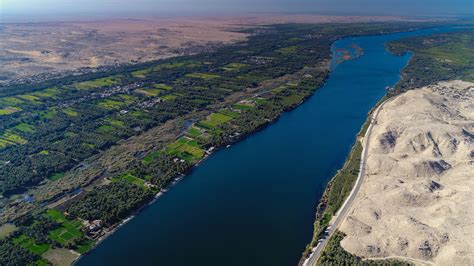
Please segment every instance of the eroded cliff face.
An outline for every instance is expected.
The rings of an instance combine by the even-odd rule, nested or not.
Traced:
[[[368,146],[367,175],[355,202],[341,228],[348,236],[340,243],[347,251],[366,258],[383,257],[407,257],[440,265],[474,265],[474,83],[458,81],[449,81],[407,92],[384,104],[373,128],[372,137]]]

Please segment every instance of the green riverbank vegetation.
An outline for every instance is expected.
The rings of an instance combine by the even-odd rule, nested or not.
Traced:
[[[407,67],[403,70],[401,81],[397,84],[395,94],[399,91],[404,91],[408,89],[421,87],[436,83],[440,81],[458,79],[474,82],[474,45],[474,28],[464,31],[409,38],[395,41],[388,44],[388,49],[395,54],[403,54],[409,52],[413,53],[413,57],[410,61]]]

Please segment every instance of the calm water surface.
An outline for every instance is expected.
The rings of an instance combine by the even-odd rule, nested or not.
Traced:
[[[334,52],[339,48],[349,48],[353,43],[364,49],[364,55],[356,59],[335,66],[326,84],[321,88],[305,103],[293,111],[282,115],[279,121],[228,149],[219,151],[157,201],[103,242],[89,254],[79,261],[78,265],[269,265],[296,265],[304,248],[310,241],[312,234],[315,206],[321,195],[327,182],[344,161],[354,142],[354,138],[367,117],[367,113],[385,93],[385,87],[394,85],[399,79],[399,73],[409,60],[410,55],[396,56],[389,54],[383,46],[388,41],[413,36],[432,34],[436,32],[454,30],[447,28],[438,28],[398,34],[341,39],[332,46]]]

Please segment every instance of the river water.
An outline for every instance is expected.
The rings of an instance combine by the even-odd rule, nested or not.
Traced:
[[[366,119],[368,112],[385,93],[386,86],[392,86],[400,79],[400,72],[410,59],[410,54],[395,56],[385,50],[384,44],[389,41],[411,36],[418,36],[454,30],[450,28],[437,28],[395,34],[341,39],[334,43],[332,48],[334,55],[339,56],[340,48],[353,50],[353,43],[364,50],[363,56],[334,65],[326,84],[306,102],[293,111],[283,114],[277,122],[229,148],[217,152],[165,194],[79,261],[78,265],[270,265],[296,265],[304,248],[311,239],[316,205],[328,181],[342,165],[355,140],[355,136]]]

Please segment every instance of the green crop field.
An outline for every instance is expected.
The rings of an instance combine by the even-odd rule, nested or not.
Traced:
[[[161,91],[160,89],[145,88],[141,88],[136,90],[137,93],[143,94],[147,96],[153,97],[159,95]]]
[[[154,159],[158,158],[161,153],[160,151],[156,151],[154,152],[153,152],[149,154],[142,159],[142,163],[145,165],[149,165]]]
[[[78,112],[74,110],[71,108],[65,108],[67,109],[63,109],[62,112],[63,112],[69,116],[74,117],[78,116]]]
[[[31,95],[33,95],[37,97],[44,98],[55,98],[60,92],[61,91],[57,88],[59,87],[53,87],[49,88],[31,93]]]
[[[0,106],[6,106],[13,107],[21,105],[26,103],[22,100],[14,97],[5,97],[0,99]]]
[[[28,143],[28,141],[22,138],[22,137],[11,132],[11,130],[7,130],[1,135],[0,136],[0,140],[3,140],[10,143],[24,145],[24,144]]]
[[[186,132],[186,136],[187,135],[194,138],[194,137],[198,137],[198,136],[202,135],[202,133],[199,129],[199,128],[192,126],[194,127],[192,127]]]
[[[199,160],[204,156],[205,152],[198,144],[196,140],[189,138],[183,137],[168,145],[166,149],[166,154],[173,155],[181,159],[185,160],[189,162],[195,162]]]
[[[0,109],[0,116],[5,115],[7,115],[12,114],[21,110],[20,108],[8,107],[6,108]]]
[[[73,86],[78,89],[92,89],[102,87],[111,86],[120,84],[121,80],[121,75],[116,75],[118,76],[113,76],[92,80],[74,84]]]
[[[109,123],[111,123],[109,124],[115,127],[124,127],[125,125],[125,123],[123,121],[111,119],[112,118],[109,118],[105,120]]]
[[[129,173],[127,173],[111,178],[112,182],[116,182],[121,180],[125,180],[130,183],[134,184],[141,187],[145,187],[145,181],[139,178],[138,178],[133,175]]]
[[[227,109],[223,109],[218,112],[220,113],[235,119],[236,118],[237,118],[241,115],[238,113]]]
[[[297,104],[303,100],[304,96],[299,94],[292,94],[288,96],[282,98],[282,101],[283,105],[288,107]]]
[[[215,79],[220,77],[220,75],[208,73],[190,73],[192,74],[187,74],[186,77],[190,78],[207,79]]]
[[[53,209],[48,209],[45,215],[50,218],[62,225],[62,227],[53,230],[49,232],[49,238],[63,245],[70,243],[75,240],[81,238],[83,234],[80,229],[82,228],[82,224],[80,220],[71,220],[64,216],[64,214],[57,210]]]
[[[179,96],[175,94],[168,94],[170,95],[166,95],[162,97],[161,98],[165,101],[170,101],[174,100]]]
[[[153,87],[157,89],[166,90],[171,90],[172,88],[172,86],[164,84],[154,84]]]
[[[101,107],[109,110],[118,109],[125,104],[122,102],[112,100],[108,99],[101,101],[96,104]]]
[[[97,129],[96,131],[100,133],[107,134],[112,133],[115,129],[113,126],[109,125],[103,125],[98,128]]]
[[[278,49],[277,52],[278,52],[285,55],[287,54],[294,53],[297,51],[298,47],[299,46],[288,46],[290,47],[286,47]]]
[[[234,104],[233,107],[234,108],[238,110],[244,111],[247,110],[256,108],[252,105],[248,104],[243,104],[237,103],[239,104]]]
[[[36,96],[30,94],[26,94],[24,95],[18,95],[17,98],[31,102],[35,102],[39,100],[40,99]]]
[[[37,244],[33,238],[29,237],[23,234],[13,239],[13,243],[22,247],[40,256],[51,248],[49,244]]]
[[[233,119],[232,117],[219,113],[212,113],[212,114],[208,116],[206,120],[203,120],[198,123],[198,125],[202,125],[206,128],[215,128]]]
[[[60,179],[64,177],[65,174],[63,173],[57,173],[49,177],[50,180],[55,181]]]
[[[55,209],[49,209],[48,211],[47,209],[46,215],[54,220],[59,223],[63,223],[68,221],[64,214],[59,211]]]
[[[56,116],[56,111],[52,109],[48,109],[48,110],[40,112],[40,115],[42,119],[51,119]]]
[[[15,129],[16,129],[24,133],[34,133],[35,131],[35,127],[31,125],[25,123],[21,123],[17,125],[16,124]]]
[[[147,74],[148,74],[154,69],[150,68],[145,68],[147,69],[144,69],[132,72],[132,76],[139,78],[145,78]]]
[[[221,68],[227,71],[238,71],[248,66],[248,64],[238,63],[231,63]]]

